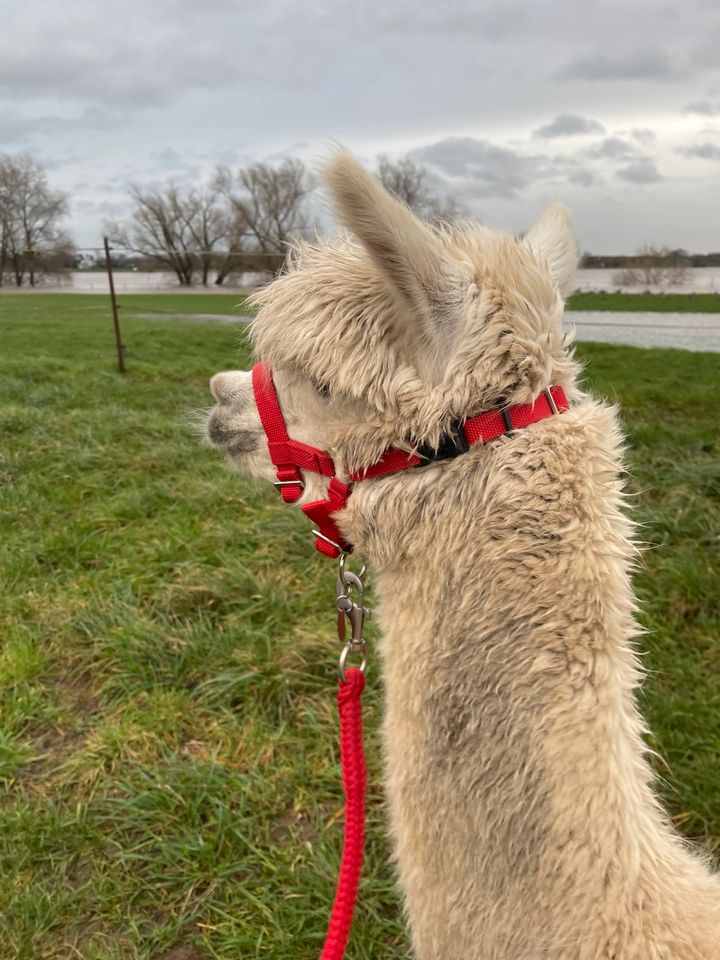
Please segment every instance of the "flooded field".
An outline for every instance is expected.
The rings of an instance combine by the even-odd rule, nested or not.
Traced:
[[[567,311],[564,318],[567,327],[574,328],[576,340],[620,344],[642,347],[658,347],[700,351],[720,352],[720,313],[623,312]]]
[[[619,271],[612,269],[582,269],[578,271],[576,281],[576,290],[584,292],[602,291],[607,292],[619,291],[623,292],[636,293],[648,291],[654,293],[720,293],[720,267],[704,267],[702,268],[690,268],[687,272],[687,282],[679,285],[664,285],[660,286],[643,284],[631,286],[619,284],[614,280]]]
[[[688,269],[687,282],[681,285],[648,286],[643,284],[636,286],[623,286],[615,282],[616,270],[606,269],[583,269],[578,271],[576,285],[577,291],[610,291],[643,292],[648,289],[652,292],[703,293],[720,293],[720,266]],[[206,288],[200,285],[189,288],[180,287],[174,274],[165,272],[116,271],[114,276],[117,293],[164,291],[183,292],[218,292],[249,289],[263,281],[263,274],[245,273],[232,285],[218,287],[213,284]],[[45,285],[41,288],[48,291],[63,290],[80,293],[105,293],[109,287],[105,272],[87,271],[73,271],[68,277],[66,282],[60,285]]]
[[[567,311],[564,318],[566,329],[574,329],[576,340],[621,344],[642,347],[660,347],[699,351],[720,352],[720,314],[704,313]],[[173,322],[196,323],[245,324],[252,318],[244,314],[215,314],[188,312],[177,313],[140,313],[141,318],[161,323]]]
[[[257,273],[244,273],[232,283],[219,286],[212,283],[207,287],[197,284],[190,288],[180,286],[174,273],[158,271],[147,272],[141,271],[117,271],[113,272],[116,292],[120,293],[141,292],[216,292],[221,293],[252,288],[263,282],[265,275]],[[68,290],[77,293],[103,293],[108,291],[108,281],[106,273],[99,271],[74,271],[69,276],[67,284],[54,288],[44,287],[44,289]]]

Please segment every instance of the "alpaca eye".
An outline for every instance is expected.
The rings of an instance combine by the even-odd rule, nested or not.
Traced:
[[[314,379],[311,382],[316,392],[324,399],[328,399],[331,393],[329,384],[325,382],[318,381]]]

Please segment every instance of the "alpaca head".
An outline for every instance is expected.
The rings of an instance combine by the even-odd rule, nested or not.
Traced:
[[[350,235],[333,243],[297,244],[287,271],[253,298],[259,311],[251,327],[256,354],[270,365],[290,437],[329,451],[336,464],[359,468],[376,461],[388,446],[437,441],[453,421],[502,403],[527,403],[552,382],[568,386],[575,371],[561,328],[564,295],[569,291],[576,265],[576,248],[567,211],[561,206],[551,207],[523,240],[473,224],[457,230],[429,227],[392,196],[347,153],[341,152],[330,161],[324,174],[339,219]],[[210,383],[217,404],[207,424],[210,443],[227,451],[232,464],[244,473],[274,480],[248,372],[232,371],[217,374]],[[326,480],[310,474],[303,501],[322,496]]]

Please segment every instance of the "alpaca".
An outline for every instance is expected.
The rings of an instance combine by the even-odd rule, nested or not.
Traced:
[[[385,696],[383,744],[392,841],[417,960],[717,960],[720,956],[720,877],[675,834],[654,795],[635,693],[642,675],[631,640],[638,633],[629,578],[636,551],[620,482],[622,439],[615,410],[586,394],[577,383],[579,369],[561,327],[564,295],[571,289],[577,252],[565,207],[552,206],[523,240],[476,225],[456,230],[429,227],[389,194],[348,154],[340,151],[328,164],[324,175],[347,238],[298,246],[287,271],[257,294],[252,334],[257,354],[270,365],[291,437],[328,450],[339,470],[357,470],[378,461],[388,446],[437,445],[455,422],[502,404],[528,403],[551,384],[563,386],[571,409],[449,459],[355,484],[346,508],[335,516],[343,536],[372,567]],[[217,373],[210,383],[217,404],[208,421],[208,437],[244,475],[275,480],[247,371]],[[324,496],[328,480],[307,472],[301,503]]]

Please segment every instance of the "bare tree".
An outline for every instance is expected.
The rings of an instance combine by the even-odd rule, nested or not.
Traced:
[[[180,203],[179,213],[185,218],[188,232],[193,244],[197,264],[200,271],[203,285],[207,286],[211,269],[214,265],[216,247],[227,240],[227,220],[226,211],[220,207],[218,195],[213,189],[190,191],[185,204]]]
[[[620,286],[642,286],[646,288],[685,285],[690,279],[689,261],[684,250],[671,250],[666,247],[660,248],[649,243],[638,249],[631,263],[613,275],[613,281]]]
[[[377,176],[386,189],[401,200],[418,216],[428,221],[452,223],[467,216],[467,210],[453,196],[442,198],[433,193],[427,183],[428,172],[426,167],[416,164],[409,156],[393,162],[385,155],[379,155],[378,162]]]
[[[225,200],[224,213],[225,231],[223,249],[215,252],[213,263],[216,271],[215,285],[222,285],[227,279],[243,272],[247,264],[247,255],[251,245],[248,226],[241,211],[235,208]]]
[[[127,223],[112,223],[107,226],[108,234],[114,242],[172,270],[182,285],[192,285],[196,271],[200,272],[203,284],[207,285],[215,259],[215,251],[227,241],[228,223],[227,213],[215,189],[184,189],[172,184],[163,189],[144,189],[137,185],[130,185],[129,192],[135,206]]]
[[[0,156],[0,285],[7,276],[19,287],[27,281],[33,287],[45,274],[61,272],[73,251],[72,240],[60,226],[68,211],[68,199],[65,193],[50,189],[44,169],[40,164],[27,154]]]
[[[108,236],[117,244],[173,271],[182,285],[191,285],[198,274],[202,284],[207,285],[215,271],[214,283],[220,285],[229,277],[249,269],[251,264],[262,269],[274,269],[284,257],[287,241],[306,224],[299,204],[307,191],[302,164],[288,159],[278,169],[258,164],[233,174],[225,168],[219,168],[209,186],[198,188],[183,188],[172,184],[163,189],[146,189],[134,184],[129,189],[134,207],[127,222],[107,224]]]
[[[228,167],[218,167],[214,183],[233,209],[239,222],[243,224],[252,249],[269,257],[286,254],[288,245],[294,236],[307,232],[309,223],[304,201],[312,189],[304,164],[299,159],[287,158],[276,167],[266,163],[257,163],[233,173]]]

